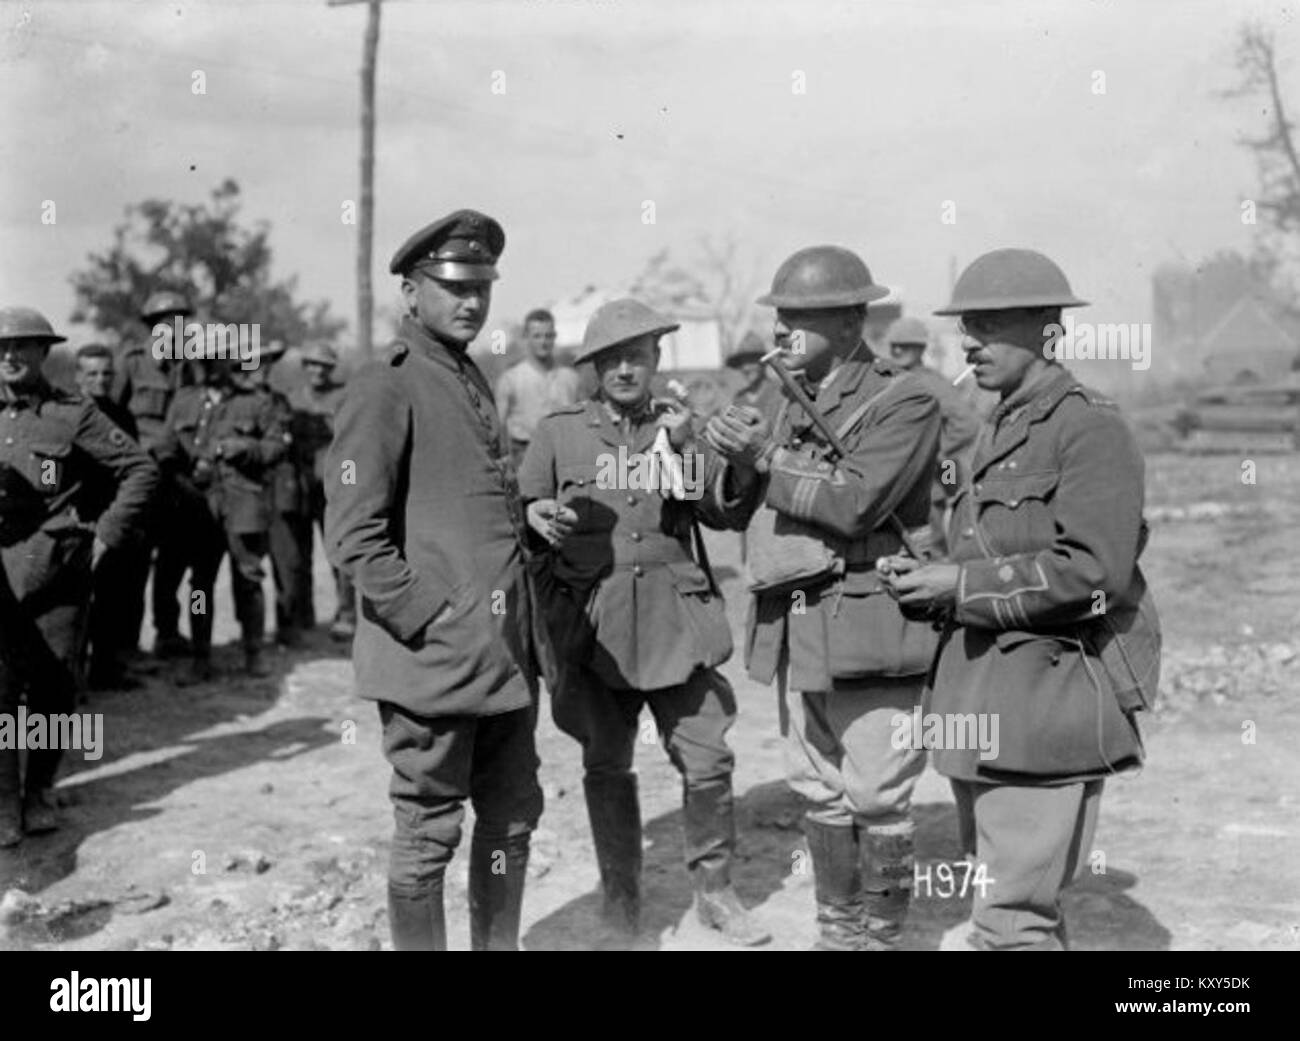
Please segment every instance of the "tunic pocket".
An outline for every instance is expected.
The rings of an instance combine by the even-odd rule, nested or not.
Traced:
[[[30,446],[29,465],[27,471],[28,478],[37,490],[47,495],[58,495],[67,485],[66,467],[71,451],[71,444],[55,442],[35,442]]]
[[[726,661],[733,652],[734,644],[722,597],[713,593],[704,571],[692,562],[670,562],[667,566],[684,613],[694,633],[696,659],[699,664],[711,667]]]
[[[829,612],[827,627],[827,654],[832,678],[838,680],[870,676],[912,676],[928,673],[938,646],[939,634],[930,622],[906,619],[897,602],[886,591],[875,571],[847,572],[839,587],[822,594],[822,607]]]

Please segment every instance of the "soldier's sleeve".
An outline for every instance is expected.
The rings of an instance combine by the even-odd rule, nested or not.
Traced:
[[[736,471],[725,458],[710,447],[702,440],[697,440],[694,447],[695,463],[701,475],[701,497],[693,503],[696,515],[704,526],[721,530],[745,531],[762,498],[762,482],[756,473],[747,483],[740,482]]]
[[[1116,409],[1090,409],[1084,421],[1067,427],[1062,437],[1060,478],[1051,504],[1057,532],[1052,546],[1041,551],[965,562],[960,568],[955,616],[958,623],[994,629],[1026,629],[1084,621],[1094,617],[1128,589],[1137,559],[1144,490],[1144,462],[1131,433]]]
[[[814,462],[781,447],[771,459],[766,501],[777,511],[850,539],[859,539],[883,525],[887,517],[919,482],[930,479],[937,454],[942,418],[937,398],[918,381],[908,381],[901,390],[891,392],[892,400],[881,406],[879,417],[866,429],[846,459],[834,462]]]
[[[406,644],[415,638],[450,599],[451,589],[430,572],[413,570],[392,536],[398,489],[404,482],[412,415],[401,384],[403,373],[375,362],[354,376],[335,419],[335,436],[327,452],[324,483],[326,498],[325,537],[328,560],[352,576],[368,613],[396,639]]]
[[[83,404],[78,417],[74,445],[99,467],[111,474],[116,486],[114,498],[101,515],[96,526],[96,536],[110,547],[118,547],[130,542],[142,528],[159,481],[158,467],[149,454],[106,416],[88,399]]]
[[[558,485],[555,470],[555,443],[551,419],[544,418],[538,425],[520,464],[518,479],[521,497],[526,502],[555,497]]]

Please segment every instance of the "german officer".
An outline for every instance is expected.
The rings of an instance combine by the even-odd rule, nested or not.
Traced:
[[[763,684],[777,678],[793,788],[815,804],[804,819],[815,879],[821,950],[881,949],[896,946],[908,906],[913,865],[912,789],[924,763],[922,750],[894,747],[892,718],[917,706],[934,647],[933,629],[904,619],[873,568],[876,557],[900,548],[899,528],[925,528],[940,424],[938,403],[924,385],[873,354],[861,337],[868,303],[887,295],[858,256],[840,247],[820,246],[798,251],[781,265],[762,304],[776,307],[775,341],[848,452],[845,458],[830,458],[825,437],[793,403],[770,423],[755,412],[746,417],[715,416],[706,426],[705,440],[730,460],[722,484],[712,488],[738,528],[750,524],[750,568],[756,591],[750,615],[746,660],[750,676]],[[780,571],[799,548],[781,533],[794,529],[806,537],[799,544],[816,548],[808,568],[779,576],[762,572]]]
[[[232,596],[241,631],[245,671],[254,678],[270,675],[262,654],[265,623],[262,559],[267,553],[270,506],[268,483],[274,467],[287,450],[282,413],[269,398],[232,374],[239,362],[237,345],[215,342],[209,338],[203,360],[195,362],[202,384],[181,389],[172,403],[157,454],[165,470],[186,493],[187,510],[169,522],[184,526],[191,577],[191,666],[184,683],[203,682],[212,676],[211,656],[213,589],[222,558],[230,553]]]
[[[930,682],[926,711],[947,719],[967,717],[997,721],[997,754],[974,748],[935,748],[934,763],[952,781],[963,840],[990,884],[975,888],[970,945],[980,949],[1059,950],[1066,946],[1060,896],[1090,851],[1104,778],[1141,761],[1141,745],[1132,712],[1151,694],[1158,665],[1158,624],[1137,561],[1145,539],[1143,457],[1114,404],[1076,381],[1045,349],[1060,330],[1061,308],[1081,306],[1060,269],[1045,256],[1025,249],[1002,249],[977,258],[955,283],[952,301],[937,314],[960,315],[977,384],[1002,400],[979,436],[970,478],[957,496],[950,525],[950,562],[923,565],[900,561],[890,582],[905,606],[943,613],[949,620]]]
[[[399,950],[446,949],[443,891],[444,873],[460,840],[465,798],[472,800],[476,819],[470,854],[469,889],[471,945],[476,949],[516,949],[530,838],[543,806],[534,741],[536,683],[528,584],[524,558],[525,520],[490,386],[466,351],[486,320],[505,235],[497,221],[472,210],[459,210],[414,233],[394,254],[389,269],[399,277],[407,312],[386,358],[367,365],[348,384],[326,460],[326,541],[331,563],[352,574],[360,601],[353,655],[359,694],[379,703],[384,752],[394,771],[390,788],[396,824],[389,871],[389,909],[394,945]]]
[[[748,915],[730,883],[735,841],[732,778],[734,758],[724,738],[736,715],[735,694],[716,668],[731,656],[732,642],[721,597],[691,555],[690,542],[704,477],[688,467],[676,498],[660,495],[659,469],[649,490],[634,470],[650,474],[656,439],[679,454],[690,436],[689,413],[651,399],[651,382],[659,360],[658,337],[680,326],[633,299],[606,303],[591,316],[576,363],[594,362],[600,398],[564,408],[543,419],[524,458],[519,481],[532,528],[545,537],[560,528],[541,599],[559,671],[551,700],[557,725],[583,745],[584,788],[604,892],[605,918],[618,929],[635,933],[638,926],[642,837],[633,754],[639,711],[648,704],[670,759],[683,778],[686,863],[694,881],[697,916],[731,942],[752,946],[771,938]],[[675,442],[660,432],[669,427]]]
[[[0,588],[0,710],[12,718],[25,691],[31,713],[60,714],[75,710],[93,567],[107,550],[124,547],[141,523],[158,483],[157,467],[140,446],[106,418],[88,399],[53,388],[40,372],[52,344],[63,341],[39,313],[26,307],[0,308],[0,545],[3,549]],[[30,833],[52,830],[57,824],[50,793],[62,752],[53,748],[29,750],[20,794],[18,750],[0,747],[0,847],[18,843],[23,828]],[[112,480],[116,491],[93,525],[82,520],[86,497]]]
[[[306,382],[289,395],[293,416],[293,437],[305,480],[309,518],[302,547],[308,575],[312,575],[312,524],[324,531],[325,502],[324,469],[326,454],[333,436],[334,417],[341,402],[344,386],[333,378],[339,356],[332,346],[322,343],[311,346],[304,352],[301,362],[307,377]],[[355,592],[350,578],[344,570],[333,568],[336,597],[336,610],[330,629],[331,636],[339,640],[351,640],[356,628]]]
[[[271,384],[272,367],[288,352],[283,342],[276,340],[259,350],[258,363],[245,377],[257,393],[266,397],[277,414],[286,445],[285,451],[269,472],[267,486],[270,502],[268,542],[276,598],[275,603],[276,643],[291,648],[300,645],[302,632],[315,627],[310,546],[312,526],[303,460],[293,439],[293,410],[287,396]]]
[[[140,317],[147,331],[143,340],[125,349],[117,365],[111,397],[135,417],[141,446],[152,453],[162,437],[168,409],[178,389],[192,382],[188,368],[179,357],[181,343],[175,341],[175,329],[192,311],[184,295],[170,290],[152,293],[142,307]],[[154,652],[161,657],[170,657],[185,653],[189,646],[179,632],[180,609],[177,598],[188,554],[183,533],[164,523],[151,524],[144,553],[155,556],[152,595],[152,608],[155,631]],[[138,642],[143,616],[145,588],[149,570],[147,565],[133,573],[130,586],[124,591],[123,630],[133,647]],[[177,509],[176,492],[165,479],[158,496],[159,517]]]

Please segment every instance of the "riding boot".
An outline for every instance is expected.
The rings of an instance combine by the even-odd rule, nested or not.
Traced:
[[[697,917],[706,927],[719,931],[727,942],[740,946],[755,946],[768,942],[772,937],[745,907],[733,887],[730,872],[735,846],[734,801],[729,777],[721,781],[703,785],[686,785],[684,792],[684,823],[687,866],[694,884]]]
[[[858,842],[853,825],[833,825],[804,817],[804,827],[813,869],[819,938],[812,949],[819,951],[852,951],[861,949],[865,933],[861,915]]]
[[[390,883],[388,889],[388,908],[394,951],[443,951],[447,950],[445,918],[443,899],[443,873],[439,872],[433,880],[415,892],[398,890]]]
[[[635,935],[640,925],[640,878],[642,859],[642,830],[636,775],[628,774],[587,776],[584,780],[584,790],[603,892],[602,919],[617,931]]]
[[[863,925],[867,935],[867,950],[893,950],[898,948],[910,900],[914,871],[913,823],[909,820],[892,824],[875,825],[859,823],[861,862]]]
[[[495,839],[482,835],[477,828],[471,844],[469,878],[469,901],[471,950],[518,950],[521,910],[529,856],[530,833]]]

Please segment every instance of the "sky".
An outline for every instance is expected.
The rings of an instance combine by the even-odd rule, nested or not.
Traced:
[[[1150,322],[1150,273],[1166,261],[1195,262],[1223,248],[1250,249],[1252,230],[1240,218],[1256,182],[1253,160],[1235,141],[1262,126],[1260,105],[1220,96],[1233,82],[1233,31],[1251,15],[1277,30],[1291,96],[1300,99],[1300,43],[1295,4],[1185,0],[1041,0],[1034,2],[743,0],[385,0],[379,52],[374,281],[378,306],[396,307],[398,283],[386,271],[391,252],[416,228],[459,206],[478,208],[500,219],[508,234],[488,330],[592,285],[625,285],[660,248],[688,257],[701,235],[736,236],[744,263],[764,284],[788,253],[824,241],[858,250],[879,282],[899,288],[909,312],[924,315],[946,301],[952,272],[991,248],[1025,245],[1058,261],[1095,322]],[[364,6],[327,7],[325,2],[0,0],[0,233],[0,303],[36,306],[66,331],[73,300],[68,274],[107,244],[127,205],[151,196],[199,202],[228,175],[243,187],[245,217],[271,222],[276,275],[298,274],[304,297],[325,299],[351,323],[355,317],[355,227],[342,221],[343,204],[358,195],[359,83]],[[57,224],[41,224],[44,201],[56,202]],[[206,93],[193,93],[194,71],[204,72]]]

